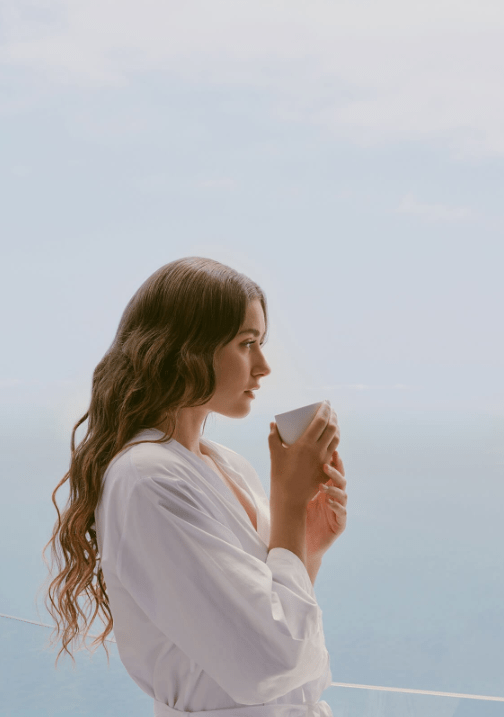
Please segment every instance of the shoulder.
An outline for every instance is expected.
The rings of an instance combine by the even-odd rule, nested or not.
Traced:
[[[157,476],[167,478],[171,477],[176,478],[187,467],[177,452],[170,448],[169,442],[163,443],[154,443],[158,436],[140,434],[130,440],[112,460],[107,467],[105,475],[109,482],[114,482],[120,477],[122,482],[134,483],[142,479]]]
[[[203,505],[205,511],[211,510],[204,495],[204,488],[195,468],[168,443],[153,443],[144,438],[141,443],[136,443],[139,437],[135,436],[109,465],[104,477],[104,505],[108,511],[118,511],[122,514],[129,510],[143,511],[154,520],[154,513],[161,512],[165,517],[168,513],[176,511],[180,518],[187,511],[201,510]]]

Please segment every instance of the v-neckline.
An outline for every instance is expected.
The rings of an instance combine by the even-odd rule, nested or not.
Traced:
[[[246,489],[230,476],[228,468],[230,464],[226,463],[226,470],[224,470],[221,461],[217,460],[215,450],[209,449],[209,453],[202,455],[206,456],[203,460],[219,477],[230,490],[244,510],[254,529],[257,533],[258,514],[258,510],[253,498]],[[205,446],[208,450],[208,446],[205,443]],[[205,460],[207,457],[209,460]]]
[[[256,516],[256,522],[257,528],[253,525],[252,521],[245,508],[232,489],[226,483],[218,473],[212,468],[199,456],[188,449],[174,438],[172,438],[173,443],[178,446],[180,450],[187,459],[195,460],[200,464],[204,466],[206,470],[211,472],[212,477],[215,478],[215,484],[218,485],[225,491],[226,495],[231,495],[234,503],[238,505],[245,515],[247,522],[255,533],[259,535],[258,527],[259,515],[259,510],[252,495],[248,496],[254,509]],[[225,461],[217,450],[209,439],[200,438],[200,442],[210,451],[212,460],[216,457],[215,461],[218,466],[228,477],[231,482],[235,482],[229,475],[227,470],[222,465]]]

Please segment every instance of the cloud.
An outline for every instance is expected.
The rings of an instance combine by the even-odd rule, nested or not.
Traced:
[[[197,182],[196,185],[197,187],[205,189],[213,189],[217,190],[222,189],[227,190],[236,188],[237,184],[236,181],[230,178],[215,178],[211,179],[203,180]]]
[[[150,72],[163,73],[168,81],[182,82],[187,86],[237,86],[256,91],[258,87],[269,99],[269,111],[281,120],[311,124],[361,145],[374,145],[402,140],[443,141],[456,155],[504,154],[504,96],[501,91],[501,69],[504,58],[504,15],[501,2],[490,0],[430,0],[415,4],[392,0],[351,2],[256,0],[252,3],[238,3],[233,0],[187,0],[184,4],[162,0],[63,0],[34,4],[25,0],[5,0],[2,12],[3,47],[0,53],[0,63],[11,71],[13,88],[19,85],[17,70],[31,71],[37,88],[42,84],[93,88],[128,87]]]
[[[16,387],[22,384],[23,382],[19,379],[14,379],[10,378],[12,379],[0,379],[0,390],[3,389],[7,389]]]
[[[206,191],[228,191],[236,189],[237,183],[234,179],[228,178],[214,178],[191,180],[176,178],[168,174],[162,173],[139,176],[136,180],[135,184],[142,192],[150,194],[163,194],[178,189],[196,188]]]
[[[387,385],[372,385],[362,384],[358,384],[344,384],[328,385],[320,387],[310,387],[310,389],[319,391],[347,389],[360,391],[371,390],[411,390],[418,387],[401,384]]]
[[[430,221],[461,221],[472,217],[472,211],[467,207],[459,207],[436,203],[425,203],[416,199],[412,193],[410,193],[404,196],[395,212],[421,216]]]
[[[3,378],[5,379],[0,379],[0,389],[7,389],[21,386],[25,389],[30,390],[37,390],[41,389],[43,390],[66,389],[74,385],[74,381],[67,379],[61,379],[45,381],[33,379]]]
[[[32,167],[25,165],[16,165],[12,167],[12,173],[15,177],[22,178],[29,177],[32,173]]]

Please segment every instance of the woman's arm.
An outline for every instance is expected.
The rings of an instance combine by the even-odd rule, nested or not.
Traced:
[[[117,560],[117,577],[148,618],[227,692],[239,704],[257,704],[271,701],[309,681],[317,679],[328,670],[329,660],[324,638],[321,614],[306,567],[296,552],[272,544],[265,562],[243,550],[237,537],[223,522],[218,508],[201,499],[201,492],[181,477],[161,473],[158,466],[154,474],[138,478],[129,497]],[[299,535],[302,530],[298,514]]]
[[[314,585],[316,577],[321,566],[322,562],[321,558],[309,557],[307,559],[307,566],[306,564],[308,574],[309,574],[312,585]]]
[[[325,401],[319,408],[309,426],[295,443],[288,447],[284,446],[275,423],[270,423],[269,445],[271,458],[270,521],[271,525],[269,549],[281,547],[296,554],[304,564],[313,585],[320,566],[323,553],[329,546],[324,539],[318,542],[316,551],[312,550],[313,537],[310,532],[311,522],[307,519],[311,513],[311,504],[322,479],[326,477],[322,466],[339,442],[339,430],[336,415]]]
[[[298,556],[305,566],[313,586],[322,561],[321,556],[310,554],[307,550],[306,536],[307,532],[307,507],[290,506],[287,502],[276,497],[273,489],[270,504],[270,535],[269,550],[275,547],[281,547],[291,551]]]
[[[291,551],[298,556],[305,566],[307,565],[306,538],[306,523],[307,507],[302,505],[300,506],[291,505],[277,490],[276,492],[274,484],[271,488],[270,505],[270,533],[269,550],[277,547],[281,547]]]

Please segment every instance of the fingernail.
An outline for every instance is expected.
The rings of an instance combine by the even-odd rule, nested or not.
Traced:
[[[328,491],[329,489],[329,487],[324,484],[322,484],[321,487],[323,490]]]

